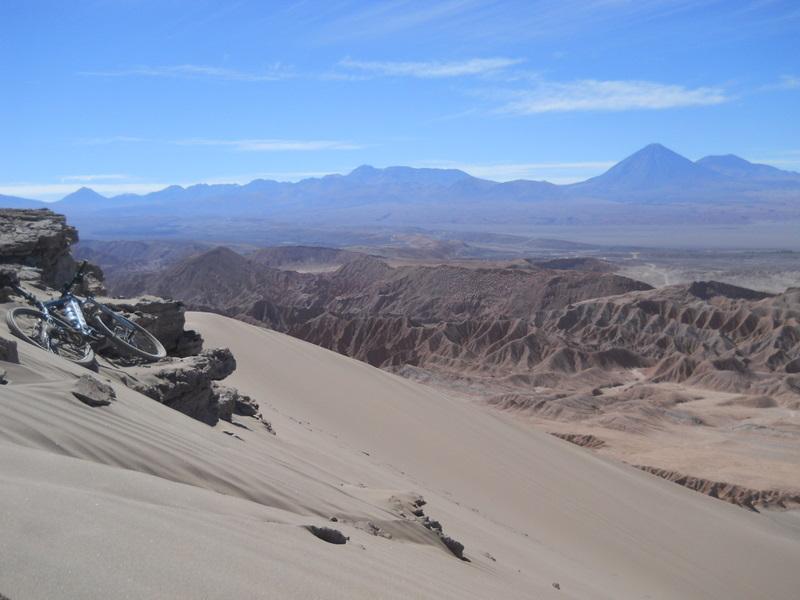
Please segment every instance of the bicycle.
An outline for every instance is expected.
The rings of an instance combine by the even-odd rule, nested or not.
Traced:
[[[95,360],[94,346],[108,341],[121,353],[138,357],[152,362],[166,357],[166,351],[161,343],[147,330],[96,300],[92,294],[83,299],[72,293],[72,288],[82,281],[87,262],[83,261],[71,281],[63,286],[60,297],[49,301],[41,301],[32,294],[15,285],[15,290],[36,308],[14,307],[6,313],[6,323],[13,334],[30,343],[83,366],[91,366]]]

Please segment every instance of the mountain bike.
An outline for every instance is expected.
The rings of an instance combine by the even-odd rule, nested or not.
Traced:
[[[106,341],[110,342],[120,353],[152,361],[160,360],[166,356],[166,351],[161,343],[149,332],[138,324],[99,302],[92,295],[82,298],[72,293],[72,288],[82,281],[87,262],[83,261],[71,281],[63,286],[60,297],[49,301],[41,301],[32,294],[17,286],[15,290],[36,308],[14,307],[6,313],[7,326],[15,335],[28,342],[83,366],[90,366],[95,360],[94,346],[98,346]]]

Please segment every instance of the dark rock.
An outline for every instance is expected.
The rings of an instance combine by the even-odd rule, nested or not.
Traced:
[[[463,553],[464,549],[464,545],[450,537],[443,534],[440,538],[443,543],[448,549],[453,554],[460,559],[465,560]]]
[[[172,355],[180,357],[185,357],[197,355],[202,351],[204,340],[199,332],[192,330],[185,330],[181,332],[176,341],[173,348],[167,349]]]
[[[19,279],[18,274],[15,270],[7,268],[0,268],[0,303],[9,301],[14,293],[13,286],[19,285]]]
[[[89,375],[81,375],[74,384],[71,391],[74,396],[82,402],[93,407],[106,406],[116,399],[116,394],[113,388],[109,385],[104,383]]]
[[[224,421],[231,422],[233,417],[235,404],[238,393],[236,389],[221,385],[216,382],[212,382],[212,388],[217,397],[218,415],[219,419]]]
[[[0,360],[14,363],[18,363],[19,359],[17,347],[17,342],[13,340],[0,336]]]
[[[196,356],[162,361],[153,365],[131,370],[135,378],[126,382],[130,387],[146,395],[191,417],[213,426],[217,423],[220,417],[219,394],[212,383],[230,375],[236,369],[236,361],[228,348],[217,348],[204,351]]]
[[[326,542],[339,545],[346,544],[349,538],[347,537],[339,531],[328,527],[319,527],[311,525],[305,528],[318,538]]]
[[[6,372],[4,369],[0,368],[0,385],[5,385],[9,382],[8,381],[6,377]]]
[[[233,414],[251,417],[257,417],[259,414],[259,406],[257,402],[248,396],[240,393],[237,389],[219,384],[215,382],[212,386],[217,395],[219,407],[219,418],[227,421],[231,421]]]
[[[237,393],[237,396],[235,400],[234,412],[239,415],[254,417],[258,415],[259,410],[259,406],[257,402],[248,396]]]

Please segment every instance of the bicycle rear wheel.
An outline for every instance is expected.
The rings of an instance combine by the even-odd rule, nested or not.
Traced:
[[[49,320],[40,310],[24,307],[14,307],[6,313],[6,323],[13,334],[27,342],[82,366],[89,366],[93,364],[95,359],[94,351],[83,335],[62,319],[51,314]]]
[[[107,338],[113,344],[122,352],[152,361],[156,361],[166,357],[166,351],[160,341],[148,331],[133,321],[117,313],[111,309],[101,304],[96,304],[96,309],[92,317],[93,323]]]

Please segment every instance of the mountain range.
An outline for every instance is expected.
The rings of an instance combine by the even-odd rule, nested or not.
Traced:
[[[800,218],[800,174],[753,163],[732,155],[706,157],[694,162],[661,145],[651,143],[600,175],[576,184],[558,185],[543,181],[516,180],[502,183],[474,177],[460,170],[401,167],[376,168],[364,165],[345,175],[330,175],[291,183],[259,179],[243,185],[232,184],[173,186],[144,195],[126,194],[108,198],[84,187],[52,204],[0,195],[0,206],[31,208],[40,205],[65,214],[88,235],[128,237],[133,233],[186,237],[208,226],[222,227],[221,214],[230,232],[280,225],[330,227],[458,227],[479,225],[499,229],[507,225],[577,225],[679,223],[695,220],[703,223],[734,224],[768,220],[784,222]]]

